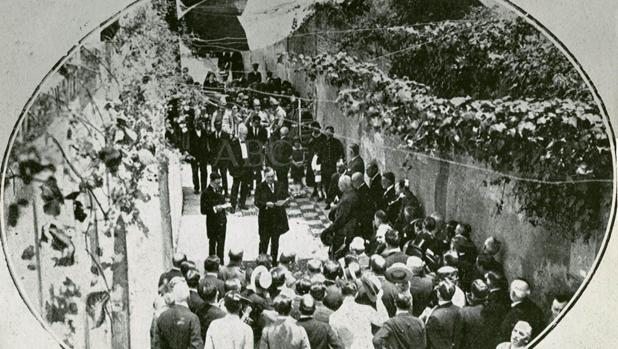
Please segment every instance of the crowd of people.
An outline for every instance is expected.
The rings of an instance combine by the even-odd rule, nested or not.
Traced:
[[[358,143],[349,145],[347,155],[342,142],[335,137],[333,128],[312,122],[310,137],[303,142],[291,141],[288,114],[276,112],[282,103],[270,97],[270,112],[262,111],[259,99],[254,99],[238,119],[229,105],[222,102],[220,108],[195,121],[196,128],[188,131],[196,193],[201,191],[201,210],[206,216],[210,251],[202,272],[181,253],[174,255],[172,269],[161,274],[151,331],[152,348],[216,348],[341,348],[352,349],[373,348],[500,349],[525,347],[569,303],[570,295],[555,295],[549,317],[531,298],[531,284],[521,277],[508,280],[499,258],[502,243],[494,237],[488,237],[480,248],[474,244],[472,228],[464,222],[446,221],[439,213],[425,214],[422,205],[412,192],[406,179],[397,179],[393,172],[381,170],[377,161],[363,161]],[[323,202],[331,223],[319,236],[329,251],[327,260],[297,261],[295,251],[278,251],[278,238],[288,230],[285,208],[291,195],[302,195],[287,186],[290,173],[298,186],[307,185],[311,196]],[[260,239],[259,255],[254,264],[243,260],[243,250],[228,250],[228,264],[224,265],[226,213],[246,208],[245,201],[253,186],[255,191]],[[233,179],[231,196],[226,181],[228,169]],[[213,173],[206,177],[206,164],[211,166]],[[236,98],[242,101],[250,100],[240,94]],[[222,125],[232,119],[238,122]]]

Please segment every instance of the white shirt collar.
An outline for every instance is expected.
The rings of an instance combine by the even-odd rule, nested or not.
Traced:
[[[523,302],[521,300],[519,301],[512,302],[511,307],[514,307]]]

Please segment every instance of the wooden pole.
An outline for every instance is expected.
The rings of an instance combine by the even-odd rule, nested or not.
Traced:
[[[39,229],[37,209],[36,202],[36,197],[32,201],[33,218],[34,240],[35,263],[37,275],[38,293],[38,300],[40,313],[43,314],[44,307],[43,306],[43,293],[42,274],[41,267],[40,248],[39,244],[40,242]]]
[[[173,232],[171,218],[171,211],[169,187],[169,161],[166,156],[165,159],[159,162],[158,170],[159,190],[159,196],[161,220],[162,246],[162,256],[163,270],[168,270],[172,264],[172,258],[174,245],[173,240]]]
[[[111,300],[112,306],[112,349],[130,349],[131,345],[130,338],[130,318],[129,295],[128,268],[126,234],[126,225],[121,215],[117,221],[114,231],[114,253],[116,260],[112,267],[113,276]]]

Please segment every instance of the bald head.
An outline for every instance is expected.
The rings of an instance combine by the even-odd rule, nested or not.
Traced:
[[[530,288],[529,284],[525,281],[520,279],[516,279],[512,281],[510,288],[510,299],[514,302],[522,301],[530,295]]]
[[[283,126],[280,130],[280,135],[283,137],[288,135],[289,131],[289,129],[285,126]]]
[[[360,172],[355,172],[351,177],[351,181],[353,188],[357,189],[361,187],[364,183],[364,175]]]
[[[346,193],[344,192],[349,192],[352,188],[352,184],[350,176],[344,175],[339,178],[338,186],[341,192]]]

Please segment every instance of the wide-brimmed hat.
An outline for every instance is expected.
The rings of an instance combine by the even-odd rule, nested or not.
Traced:
[[[377,298],[378,293],[380,292],[381,286],[380,280],[374,275],[370,274],[362,276],[360,280],[361,282],[361,288],[360,292],[367,296],[367,297],[371,302],[375,302]]]
[[[411,271],[407,268],[405,264],[401,263],[395,263],[389,267],[385,272],[385,278],[389,281],[393,283],[401,283],[408,282],[413,276]]]
[[[258,287],[264,289],[269,289],[272,284],[272,277],[268,269],[264,266],[257,266],[253,271],[251,275],[249,289],[250,287],[253,291],[257,291]]]

